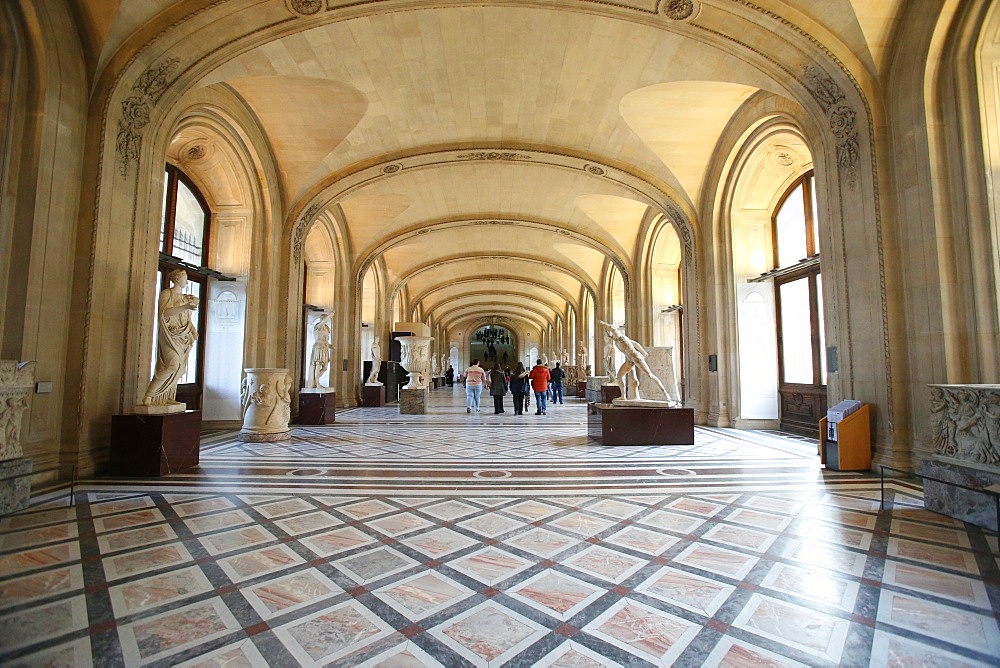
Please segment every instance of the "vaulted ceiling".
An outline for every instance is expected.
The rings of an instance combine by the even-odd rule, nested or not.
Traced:
[[[277,164],[282,201],[291,215],[316,202],[343,224],[354,270],[375,261],[385,270],[388,288],[399,288],[433,320],[450,326],[498,311],[536,327],[552,322],[568,303],[578,308],[583,292],[597,290],[610,262],[628,273],[635,272],[645,227],[671,203],[695,225],[718,140],[742,107],[764,96],[791,97],[779,70],[752,66],[738,57],[725,39],[706,39],[683,29],[683,21],[630,20],[595,10],[601,3],[561,0],[542,2],[394,2],[390,0],[324,22],[304,21],[301,28],[254,40],[253,19],[246,18],[247,47],[203,76],[195,88],[217,89],[240,101],[256,118]],[[756,9],[761,21],[788,22],[839,54],[847,54],[876,81],[886,67],[887,45],[905,0],[759,0]],[[184,16],[217,4],[202,0],[80,0],[78,19],[96,76],[148,36],[171,30],[183,36]],[[230,0],[252,13],[255,5],[282,5],[289,17],[320,0]],[[738,0],[695,0],[693,22],[700,12],[749,11]],[[686,2],[634,1],[605,4],[663,13]],[[324,7],[352,4],[323,0]]]

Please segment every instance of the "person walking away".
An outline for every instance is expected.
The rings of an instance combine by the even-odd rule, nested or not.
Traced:
[[[450,387],[454,385],[454,380],[455,372],[453,366],[449,365],[447,370],[445,374],[446,380],[446,384]]]
[[[467,407],[467,413],[476,412],[480,412],[480,400],[483,389],[487,382],[487,375],[484,369],[480,368],[478,359],[474,359],[470,367],[465,372],[465,380]]]
[[[552,403],[554,405],[557,403],[561,405],[564,403],[563,398],[563,380],[566,375],[565,371],[561,367],[560,362],[556,362],[555,368],[550,371],[550,383]]]
[[[550,373],[548,368],[542,363],[542,359],[537,359],[536,364],[529,373],[532,388],[535,396],[536,404],[536,410],[535,415],[546,415],[546,398]]]
[[[527,408],[527,401],[530,390],[530,383],[528,377],[528,372],[524,367],[523,363],[519,362],[518,363],[511,375],[509,384],[513,397],[515,415],[522,415]]]
[[[496,362],[490,373],[489,381],[490,393],[492,395],[494,403],[494,414],[500,414],[505,412],[503,408],[503,399],[508,389],[507,379],[500,363]]]

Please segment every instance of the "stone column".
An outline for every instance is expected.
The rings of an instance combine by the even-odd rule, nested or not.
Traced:
[[[34,386],[34,362],[20,362],[5,360],[0,362],[0,515],[5,515],[27,508],[30,503],[30,491],[32,464],[31,458],[23,456],[23,451],[20,440],[22,416],[29,403]]]
[[[272,442],[286,439],[289,435],[291,376],[286,368],[247,368],[243,379],[241,389],[241,401],[244,423],[238,436],[239,440],[249,442]]]

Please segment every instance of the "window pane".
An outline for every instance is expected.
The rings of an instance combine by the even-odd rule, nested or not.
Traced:
[[[817,311],[819,331],[819,355],[821,368],[820,371],[820,383],[827,386],[827,366],[825,336],[825,323],[823,305],[822,281],[821,274],[816,274],[816,281],[817,303]]]
[[[199,266],[203,265],[202,259],[203,237],[205,222],[205,213],[196,197],[185,184],[178,179],[177,190],[176,217],[174,223],[173,246],[172,255],[186,262]]]
[[[820,245],[818,215],[818,207],[816,197],[815,181],[810,177],[812,187],[810,191],[811,193],[811,200],[812,222],[814,246],[814,254],[820,254]]]
[[[178,384],[193,383],[197,382],[197,362],[200,340],[196,340],[193,344],[187,360],[187,365],[185,373],[178,379]],[[197,308],[191,312],[190,319],[195,325],[199,322],[200,312],[202,305],[200,300],[201,296],[201,284],[193,280],[189,280],[183,292],[186,294],[191,294],[199,298],[199,303]]]
[[[165,187],[164,189],[159,242],[160,251],[169,252],[169,251],[164,244],[165,240],[167,216],[167,206],[170,183],[170,173],[165,171],[164,181]]]
[[[778,268],[787,267],[795,264],[807,257],[805,212],[802,187],[800,184],[787,198],[776,216],[776,223],[778,258]]]
[[[787,383],[796,383],[813,384],[813,358],[810,317],[808,277],[779,285],[780,295],[782,355],[784,376],[783,381]]]

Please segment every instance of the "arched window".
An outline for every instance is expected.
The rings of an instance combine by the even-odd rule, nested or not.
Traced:
[[[160,257],[158,277],[158,292],[169,287],[168,275],[173,269],[181,268],[188,274],[188,281],[185,292],[200,299],[198,309],[192,315],[200,336],[189,354],[186,373],[180,378],[177,391],[177,401],[186,403],[189,409],[200,409],[203,382],[204,356],[204,340],[207,308],[204,301],[207,297],[208,261],[208,245],[211,216],[205,199],[191,180],[175,167],[168,164],[165,168],[165,185],[160,236]],[[155,367],[155,336],[152,363]],[[158,313],[155,322],[159,322]]]
[[[813,173],[809,172],[794,184],[780,201],[772,218],[772,235],[776,273],[774,281],[777,315],[780,408],[781,428],[789,431],[813,434],[820,418],[825,414],[827,373],[824,352],[824,331],[816,207],[813,186]]]

